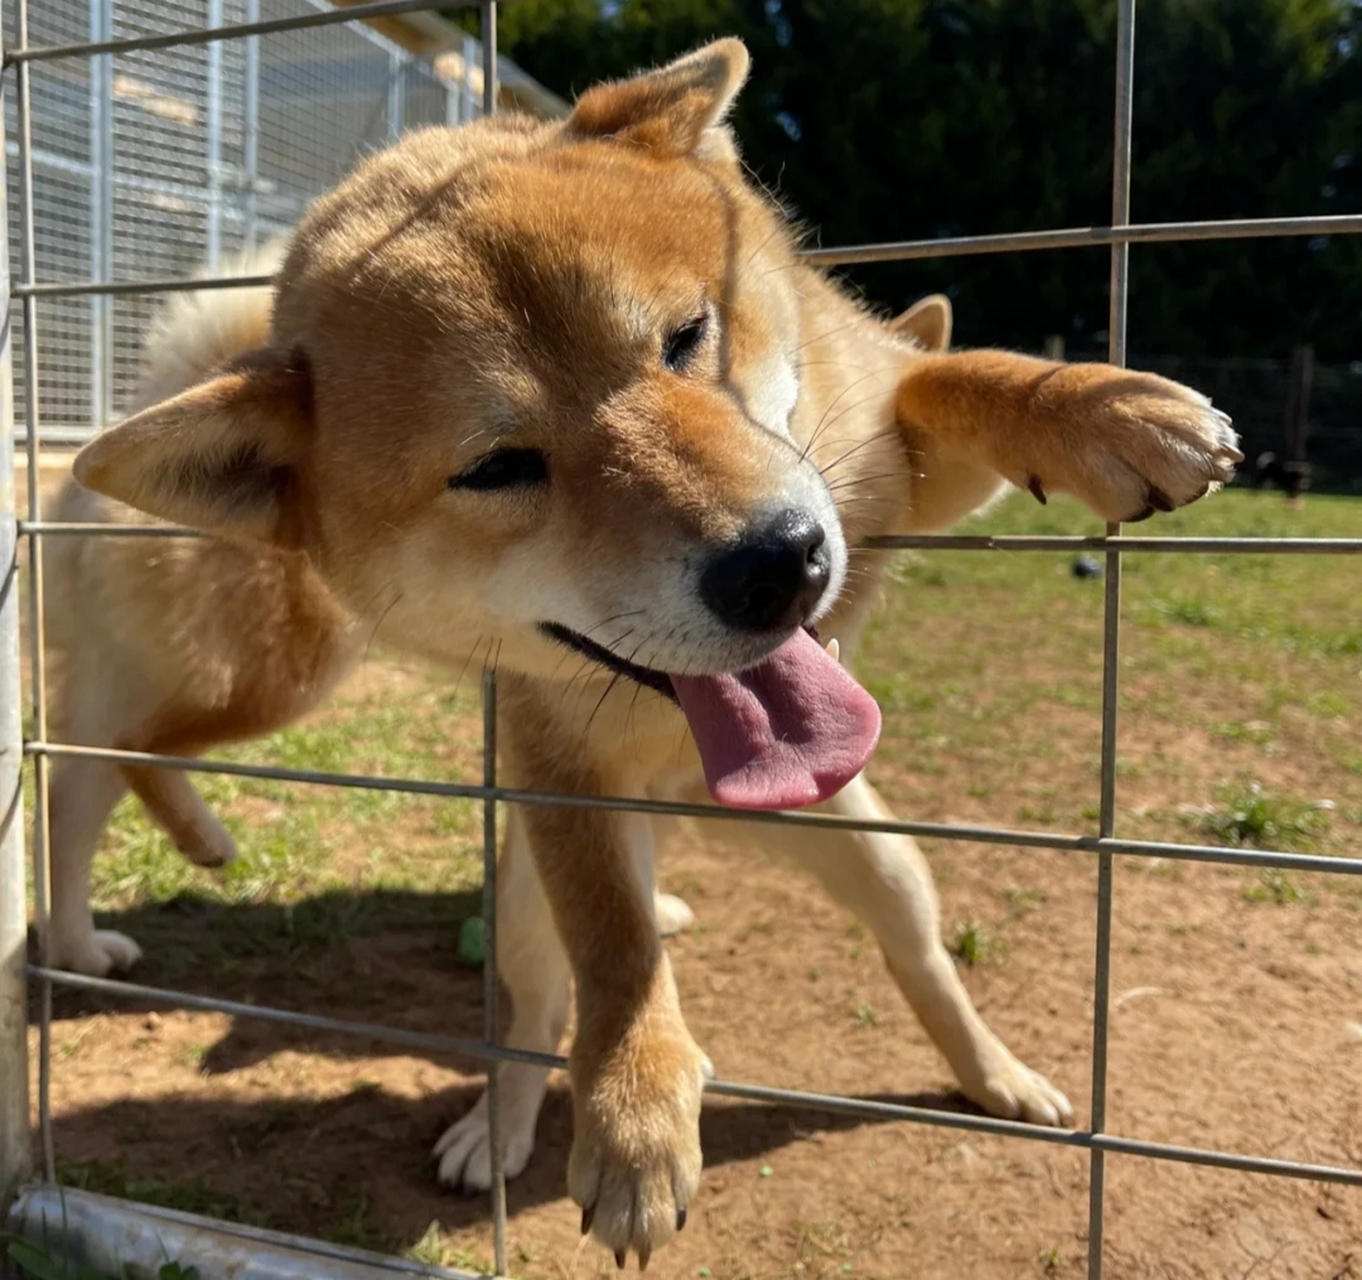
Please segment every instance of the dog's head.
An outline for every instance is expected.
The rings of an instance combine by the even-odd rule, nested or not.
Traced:
[[[350,608],[382,618],[380,636],[449,662],[484,653],[535,676],[561,672],[565,647],[681,701],[699,738],[731,739],[749,701],[802,723],[824,703],[841,709],[821,734],[841,734],[866,755],[879,727],[865,696],[805,634],[838,596],[848,553],[832,495],[789,431],[799,392],[800,314],[792,243],[775,208],[746,186],[724,116],[748,69],[744,46],[724,39],[653,73],[591,89],[561,125],[509,118],[412,134],[316,203],[296,231],[277,285],[271,342],[203,384],[142,413],[88,445],[75,464],[80,482],[157,516],[241,539],[304,550]],[[789,787],[774,787],[763,801],[798,802]]]

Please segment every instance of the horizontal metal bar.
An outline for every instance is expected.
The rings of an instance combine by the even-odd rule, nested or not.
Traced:
[[[119,537],[160,537],[197,538],[209,536],[201,531],[186,527],[164,524],[124,524],[113,522],[68,522],[66,521],[17,521],[20,535]]]
[[[1277,868],[1345,875],[1362,875],[1362,859],[1160,842],[1140,841],[966,825],[887,820],[864,821],[805,811],[737,811],[716,805],[609,796],[588,796],[501,787],[313,771],[59,743],[27,741],[25,754],[97,759],[212,774],[324,786],[543,806],[591,809],[860,831],[938,839],[1087,852],[1099,852],[1261,868]]]
[[[1362,538],[1177,537],[976,535],[885,535],[865,539],[858,546],[873,550],[909,550],[1045,552],[1104,551],[1203,554],[1263,554],[1330,555],[1362,553]],[[207,536],[191,528],[168,525],[129,525],[95,522],[18,521],[19,535],[196,537]]]
[[[1362,1170],[1264,1157],[1248,1156],[1225,1152],[1131,1139],[1108,1134],[1095,1134],[1087,1145],[1114,1153],[1241,1172],[1362,1186]]]
[[[51,446],[78,447],[86,443],[99,433],[100,428],[91,425],[75,426],[66,425],[48,426],[44,425],[41,430],[41,442],[44,451],[43,462],[47,463]],[[13,434],[13,442],[16,450],[26,451],[28,436],[25,431]]]
[[[1039,552],[1090,550],[1101,551],[1214,554],[1362,554],[1362,538],[1189,537],[1087,536],[965,535],[885,535],[867,538],[862,545],[871,549],[894,550],[917,549],[954,550],[985,550]]]
[[[1137,243],[1225,240],[1305,235],[1362,233],[1362,214],[1313,217],[1133,225],[1124,228],[1098,227],[925,240],[803,251],[801,256],[818,267],[1034,250],[1100,246],[1126,242]],[[245,287],[270,283],[271,278],[255,276],[201,280],[188,277],[141,281],[43,282],[13,285],[12,296],[53,297],[190,291],[199,289]]]
[[[718,1080],[706,1083],[706,1094],[878,1120],[907,1122],[1076,1147],[1095,1147],[1124,1154],[1272,1175],[1362,1185],[1362,1170],[1243,1155],[1042,1126],[945,1110]],[[175,1007],[223,1014],[483,1060],[523,1062],[550,1068],[567,1067],[566,1058],[494,1046],[486,1043],[289,1011],[30,965],[29,976],[55,985]]]
[[[489,1280],[485,1273],[472,1273],[238,1223],[232,1223],[47,1182],[22,1187],[4,1226],[46,1249],[50,1257],[81,1260],[80,1275],[141,1276],[190,1273],[236,1280],[393,1280],[398,1277],[432,1280]],[[75,1268],[58,1267],[61,1275],[76,1274]],[[182,1270],[166,1267],[167,1260],[182,1264]]]
[[[88,296],[118,296],[178,292],[186,292],[267,286],[273,283],[273,275],[223,277],[181,277],[135,281],[42,282],[32,284],[15,284],[10,291],[13,297],[54,298]]]
[[[1362,1185],[1362,1170],[1246,1155],[1126,1138],[1104,1133],[1056,1129],[1020,1122],[892,1103],[743,1084],[712,1082],[705,1087],[707,1092],[753,1101],[887,1120],[897,1120],[1085,1148],[1094,1148],[1117,1153],[1256,1173],[1358,1185]]]
[[[244,1017],[316,1031],[365,1038],[398,1046],[492,1061],[514,1062],[551,1068],[566,1066],[565,1058],[491,1045],[483,1041],[422,1033],[391,1026],[352,1021],[252,1004],[30,965],[27,970],[33,979],[127,999],[138,999],[185,1009]]]
[[[413,13],[475,7],[479,0],[374,0],[368,3],[281,18],[203,28],[187,28],[157,35],[62,45],[21,47],[6,52],[3,67],[23,62],[32,63],[105,54],[124,54],[137,51],[201,45],[222,41]]]
[[[856,246],[803,250],[802,257],[820,267],[986,254],[1106,246],[1120,244],[1188,242],[1310,235],[1362,234],[1362,215],[1322,215],[1282,218],[1140,224],[1119,227],[1103,226],[894,242]]]

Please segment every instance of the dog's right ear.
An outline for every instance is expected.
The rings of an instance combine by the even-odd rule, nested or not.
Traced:
[[[951,341],[953,320],[953,311],[949,300],[945,295],[937,294],[922,299],[889,323],[889,328],[898,336],[912,338],[925,350],[935,352],[948,350]]]
[[[291,502],[296,489],[296,465],[302,457],[312,430],[312,388],[305,359],[264,349],[239,358],[216,377],[140,413],[95,438],[77,453],[72,474],[81,485],[163,520],[258,543],[294,545],[298,521]]]

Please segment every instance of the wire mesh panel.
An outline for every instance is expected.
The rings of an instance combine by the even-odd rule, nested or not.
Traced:
[[[96,57],[55,61],[32,70],[31,81],[37,277],[48,281],[137,280],[219,272],[225,257],[290,229],[309,201],[332,185],[362,156],[409,128],[457,117],[461,85],[443,80],[431,65],[358,22],[203,44],[131,49]],[[42,306],[38,358],[41,399],[49,440],[80,440],[127,410],[136,387],[140,344],[156,300],[143,295],[53,299]],[[329,9],[319,0],[50,0],[29,11],[31,43],[53,46],[89,39],[125,41],[220,25],[288,19]],[[18,143],[12,140],[7,150],[9,189],[18,190]],[[5,30],[16,30],[16,0],[5,0]],[[14,95],[6,102],[8,138],[16,138]],[[11,222],[11,254],[19,258],[18,222]]]
[[[6,97],[10,185],[22,196],[9,221],[9,243],[22,278],[15,290],[30,326],[22,332],[30,477],[36,470],[40,438],[64,428],[88,431],[127,400],[146,298],[137,281],[185,278],[202,264],[290,226],[309,198],[335,181],[362,150],[383,144],[408,124],[468,115],[431,72],[388,43],[317,6],[274,0],[203,0],[90,7],[53,0],[25,15],[26,0],[6,0],[7,31],[27,16],[29,48],[10,49],[17,92]],[[862,824],[810,813],[747,814],[750,821],[881,831],[944,839],[1062,849],[1098,857],[1091,1128],[1072,1132],[924,1108],[722,1081],[709,1086],[717,1094],[1078,1147],[1091,1154],[1088,1275],[1102,1275],[1106,1153],[1362,1186],[1362,1170],[1160,1143],[1104,1132],[1113,860],[1128,855],[1360,875],[1362,860],[1122,839],[1115,830],[1122,556],[1147,551],[1352,555],[1362,552],[1362,538],[1306,539],[1128,537],[1112,526],[1102,538],[885,537],[876,546],[1028,551],[1088,548],[1106,553],[1100,813],[1095,835],[886,820]],[[22,747],[34,763],[38,813],[34,855],[40,925],[45,907],[44,768],[52,758],[77,756],[313,784],[465,798],[483,803],[486,1015],[482,1040],[468,1041],[36,968],[28,973],[45,993],[54,984],[500,1061],[562,1062],[496,1044],[496,805],[505,802],[705,817],[722,812],[712,806],[552,794],[497,785],[495,683],[487,677],[483,702],[483,775],[480,783],[439,783],[158,756],[51,742],[43,719],[41,558],[30,556],[35,704],[33,736]],[[1273,222],[1128,226],[1134,0],[1121,0],[1119,25],[1112,226],[1017,235],[818,251],[807,256],[823,264],[1078,245],[1111,244],[1111,360],[1124,363],[1128,246],[1144,241],[1362,231],[1362,217],[1280,219]],[[42,522],[32,479],[30,519],[17,525],[35,551],[44,536],[184,535],[164,528],[59,525]],[[495,4],[484,4],[483,106],[496,104]],[[504,1273],[506,1213],[495,1138],[492,1143],[496,1269]],[[398,14],[421,7],[409,0],[379,0],[361,12]],[[20,698],[16,665],[0,662],[6,701]],[[245,26],[232,40],[203,40],[203,26]],[[13,841],[4,844],[4,884],[16,878]],[[45,1019],[40,1068],[44,1081],[52,1068]],[[47,1135],[52,1113],[41,1083],[40,1116]],[[43,50],[89,38],[92,49]],[[2,446],[7,475],[12,440],[6,423]],[[491,1117],[497,1117],[495,1072],[491,1073]]]

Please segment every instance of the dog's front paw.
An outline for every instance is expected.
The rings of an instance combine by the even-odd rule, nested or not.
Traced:
[[[441,1184],[471,1194],[488,1190],[492,1183],[489,1111],[489,1094],[484,1092],[472,1109],[461,1119],[446,1130],[434,1148],[433,1156],[438,1162],[438,1179]],[[503,1077],[501,1117],[501,1136],[503,1176],[508,1180],[519,1176],[527,1164],[534,1146],[534,1127],[538,1106],[537,1096],[530,1108],[522,1106],[518,1097],[506,1098],[510,1092]]]
[[[1050,1127],[1070,1127],[1074,1119],[1074,1111],[1067,1097],[1046,1078],[1017,1059],[1002,1044],[997,1044],[993,1052],[978,1064],[978,1070],[961,1079],[962,1089],[969,1098],[988,1113],[1003,1119],[1015,1119]]]
[[[53,968],[95,977],[104,977],[112,972],[129,970],[140,960],[142,953],[137,943],[126,935],[113,931],[91,929],[76,936],[62,937],[54,932],[50,950],[50,962]]]
[[[1034,462],[1027,475],[1009,477],[1044,503],[1048,489],[1073,493],[1108,521],[1134,522],[1187,505],[1231,479],[1243,456],[1229,418],[1200,393],[1159,376],[1101,365],[1062,366],[1040,393],[1043,399],[1052,401],[1056,419],[1066,421],[1059,448]]]
[[[638,1254],[640,1269],[646,1267],[651,1253],[684,1226],[688,1208],[698,1188],[702,1161],[699,1136],[699,1112],[704,1081],[713,1069],[682,1025],[642,1031],[634,1045],[622,1046],[595,1065],[573,1059],[575,1133],[569,1168],[569,1193],[582,1208],[582,1226],[613,1251],[620,1268],[631,1250]]]
[[[684,900],[672,894],[657,893],[655,897],[655,913],[660,937],[667,938],[675,936],[685,931],[695,922],[694,912]]]

